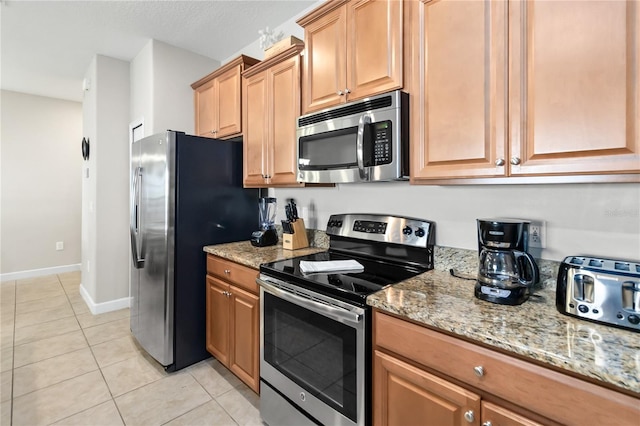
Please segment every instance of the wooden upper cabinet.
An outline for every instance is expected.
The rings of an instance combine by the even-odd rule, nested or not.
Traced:
[[[513,1],[509,2],[510,26],[510,145],[511,175],[543,174],[626,173],[640,171],[639,105],[640,99],[639,75],[640,7],[635,1],[582,1],[576,2],[532,0],[525,2]]]
[[[260,187],[265,186],[266,164],[268,132],[267,72],[262,72],[249,77],[243,76],[243,124],[244,130],[243,141],[244,173],[243,182],[245,187]]]
[[[304,186],[296,181],[297,166],[296,133],[296,120],[300,114],[300,72],[301,64],[300,53],[303,49],[303,45],[294,45],[288,49],[266,60],[243,73],[244,178],[243,182],[245,187],[296,186]]]
[[[507,83],[505,70],[507,29],[506,3],[502,1],[444,1],[412,2],[412,49],[411,56],[413,72],[411,118],[412,126],[411,179],[452,177],[505,176],[506,168],[503,164],[505,155],[506,122],[505,111]]]
[[[241,72],[260,61],[240,54],[239,57],[231,61],[215,71],[194,83],[191,86],[194,91],[195,117],[195,133],[200,136],[215,138],[228,138],[242,135],[241,104]]]
[[[517,177],[546,177],[552,181],[589,181],[589,175],[603,175],[598,180],[616,180],[615,174],[628,174],[620,180],[639,180],[630,173],[640,173],[639,106],[640,102],[638,37],[640,6],[632,1],[606,2],[591,1],[501,0],[433,1],[422,0],[406,3],[411,28],[405,62],[410,70],[411,117],[411,182],[434,179]]]
[[[297,21],[305,29],[305,46],[303,85],[303,114],[349,101],[401,88],[403,81],[403,1],[391,0],[331,0]]]

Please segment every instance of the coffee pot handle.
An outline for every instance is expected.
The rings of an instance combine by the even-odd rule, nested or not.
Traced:
[[[522,277],[524,276],[523,271],[519,267],[519,281],[521,285],[525,286],[530,287],[539,281],[539,271],[537,266],[532,256],[526,252],[514,251],[514,255],[518,264],[519,258],[524,258],[530,270],[531,280],[526,280]]]

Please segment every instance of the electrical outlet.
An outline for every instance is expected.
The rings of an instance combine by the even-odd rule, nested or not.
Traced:
[[[60,242],[56,242],[56,250],[59,251],[64,250],[64,242],[62,241],[58,241]]]
[[[534,248],[546,248],[546,226],[544,221],[531,221],[529,228],[529,247]]]

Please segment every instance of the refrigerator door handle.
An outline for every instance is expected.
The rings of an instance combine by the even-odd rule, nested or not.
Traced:
[[[137,269],[142,269],[144,266],[144,259],[138,256],[138,247],[137,236],[139,232],[139,192],[140,182],[142,178],[142,167],[136,167],[135,172],[134,170],[131,192],[131,208],[130,229],[131,245],[133,265]]]

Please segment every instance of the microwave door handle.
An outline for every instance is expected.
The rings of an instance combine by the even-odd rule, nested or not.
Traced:
[[[358,171],[359,169],[359,175],[361,180],[369,180],[368,171],[364,165],[364,141],[365,125],[371,124],[371,117],[367,114],[363,114],[359,120],[357,138],[357,144],[356,148]]]

